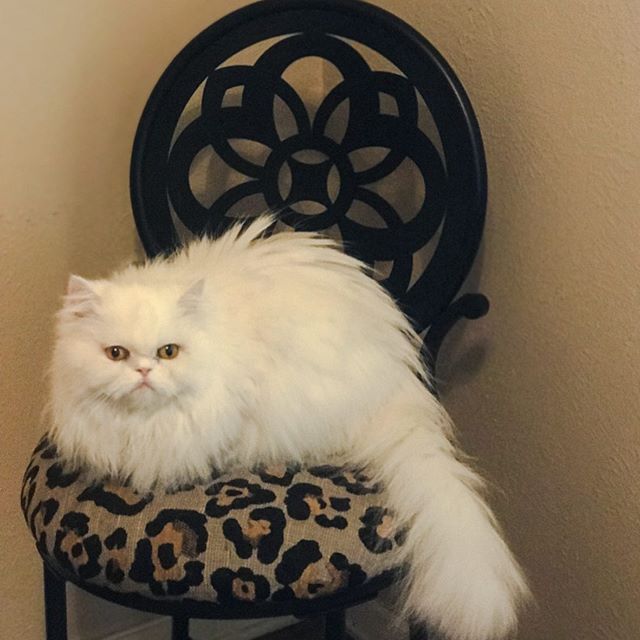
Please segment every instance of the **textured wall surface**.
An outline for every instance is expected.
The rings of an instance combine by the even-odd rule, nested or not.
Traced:
[[[640,2],[577,0],[554,2],[396,0],[377,2],[412,23],[430,39],[456,69],[475,106],[484,135],[489,166],[490,196],[484,247],[470,289],[477,288],[492,298],[491,315],[457,332],[442,353],[445,402],[457,421],[463,445],[498,488],[492,500],[514,547],[529,572],[538,604],[523,620],[519,640],[632,640],[640,636],[640,597],[640,327],[640,100]]]
[[[446,403],[457,421],[463,445],[500,490],[492,498],[511,543],[529,572],[538,603],[524,618],[519,640],[635,640],[640,628],[640,438],[638,426],[640,411],[640,287],[640,216],[640,103],[640,4],[632,0],[537,0],[531,3],[508,0],[377,0],[421,30],[451,62],[471,96],[484,134],[490,174],[490,199],[484,247],[468,287],[489,294],[493,304],[490,316],[455,333],[442,354]],[[44,403],[43,380],[51,342],[51,318],[70,270],[94,277],[131,258],[137,251],[127,192],[129,149],[139,114],[156,77],[181,46],[206,25],[241,2],[125,0],[9,1],[3,3],[0,27],[0,70],[4,88],[0,106],[2,123],[0,165],[0,282],[5,298],[0,310],[5,346],[0,363],[2,427],[0,454],[0,605],[3,638],[42,638],[40,568],[17,506],[22,468],[40,430],[39,416]],[[131,622],[87,598],[73,603],[73,624],[85,638],[94,638]]]

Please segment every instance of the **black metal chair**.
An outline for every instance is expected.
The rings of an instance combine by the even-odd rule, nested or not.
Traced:
[[[461,317],[478,318],[489,308],[485,296],[468,294],[454,300],[471,266],[481,238],[486,204],[486,171],[480,131],[466,93],[445,60],[419,33],[390,13],[357,0],[265,0],[232,13],[203,31],[176,56],[155,86],[141,118],[134,145],[131,172],[131,197],[139,235],[148,256],[171,252],[192,234],[218,233],[241,217],[250,217],[269,209],[277,213],[279,224],[303,230],[323,230],[342,239],[347,250],[377,268],[381,280],[425,336],[425,354],[434,372],[438,350],[449,329]],[[250,616],[326,614],[326,640],[345,638],[345,608],[372,598],[394,580],[390,574],[366,585],[307,602],[256,605]],[[73,579],[81,588],[121,604],[174,616],[173,640],[187,640],[189,617],[218,618],[248,617],[246,607],[241,612],[201,603],[149,599],[139,594],[119,594]],[[64,580],[48,565],[44,565],[48,640],[66,639]],[[319,75],[302,74],[301,64],[313,63]],[[412,640],[428,637],[425,629],[412,629]],[[315,90],[311,99],[297,91],[297,85]],[[320,82],[333,85],[324,96],[317,94]],[[291,73],[296,64],[301,74]]]

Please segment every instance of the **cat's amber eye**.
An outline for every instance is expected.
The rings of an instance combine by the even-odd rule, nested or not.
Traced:
[[[130,354],[128,350],[124,347],[115,345],[104,348],[105,353],[110,360],[117,361],[126,360]]]
[[[158,357],[162,359],[174,359],[178,354],[180,349],[178,345],[172,343],[163,346],[158,349],[157,352]]]

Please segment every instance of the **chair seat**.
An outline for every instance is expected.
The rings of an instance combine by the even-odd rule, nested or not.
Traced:
[[[91,484],[81,473],[64,470],[55,447],[45,435],[35,450],[23,479],[22,509],[44,563],[69,581],[115,594],[136,594],[151,599],[216,603],[227,607],[309,601],[386,580],[395,571],[393,549],[403,541],[385,504],[385,492],[360,471],[330,464],[308,468],[272,467],[212,475],[209,483],[144,495],[116,483]]]

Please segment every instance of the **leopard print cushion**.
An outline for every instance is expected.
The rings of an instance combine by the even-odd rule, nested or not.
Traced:
[[[23,478],[22,511],[41,555],[65,577],[121,593],[135,593],[152,598],[186,598],[223,604],[314,599],[358,586],[394,568],[392,550],[403,541],[385,504],[385,493],[361,472],[329,465],[309,468],[267,468],[213,476],[208,484],[182,487],[170,492],[141,495],[124,486],[111,483],[89,484],[80,473],[65,471],[54,446],[45,435],[36,448]]]

